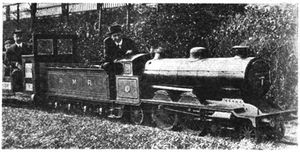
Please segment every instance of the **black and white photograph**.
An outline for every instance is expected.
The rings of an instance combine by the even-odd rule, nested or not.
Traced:
[[[5,0],[1,5],[2,12],[1,33],[2,58],[1,73],[1,150],[49,149],[84,150],[90,149],[107,150],[217,150],[298,150],[298,91],[299,3],[282,1],[266,2],[237,1],[232,2],[220,1],[179,2],[165,1],[159,2],[135,1],[78,1],[45,1],[41,2],[9,1]]]

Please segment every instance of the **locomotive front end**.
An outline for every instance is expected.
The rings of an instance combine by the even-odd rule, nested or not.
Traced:
[[[253,99],[261,98],[262,96],[266,94],[269,89],[271,84],[270,79],[270,68],[268,64],[265,60],[258,58],[254,58],[256,59],[251,60],[248,65],[246,69],[243,87],[243,92],[245,97],[250,97]]]

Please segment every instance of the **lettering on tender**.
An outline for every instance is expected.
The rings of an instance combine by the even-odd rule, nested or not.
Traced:
[[[91,80],[87,80],[87,82],[88,86],[92,86],[92,81]]]
[[[77,82],[77,80],[76,79],[72,79],[72,84],[76,84]]]

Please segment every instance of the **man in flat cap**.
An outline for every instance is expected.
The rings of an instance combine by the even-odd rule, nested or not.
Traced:
[[[31,54],[31,51],[29,47],[26,43],[23,42],[23,36],[22,38],[23,32],[20,30],[15,30],[13,34],[13,38],[15,42],[14,44],[13,44],[7,49],[5,57],[5,62],[6,66],[10,66],[12,73],[11,72],[12,82],[12,90],[13,92],[17,92],[22,91],[23,88],[22,79],[23,81],[21,69],[22,61],[22,55]]]

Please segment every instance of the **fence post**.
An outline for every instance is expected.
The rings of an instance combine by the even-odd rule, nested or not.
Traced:
[[[102,21],[102,13],[103,3],[97,3],[98,17],[98,27],[96,27],[99,32],[100,36],[101,35],[102,29],[101,28],[102,24],[101,19]]]
[[[20,17],[20,12],[19,5],[21,4],[17,3],[17,28],[20,29],[20,21],[19,23]]]
[[[131,13],[130,15],[131,8],[133,4],[128,3],[127,5],[126,3],[127,11],[126,22],[126,26],[128,27],[126,27],[128,32],[130,32],[130,21],[131,15],[130,17]]]
[[[34,33],[35,31],[36,26],[35,28],[36,24],[35,26],[36,19],[37,5],[37,3],[31,3],[30,6],[31,20],[31,33]]]
[[[69,4],[67,3],[63,3],[61,4],[62,12],[62,21],[64,21],[65,16],[66,18],[66,22],[68,26],[69,20]]]
[[[6,21],[10,21],[10,5],[7,5],[6,8]]]

